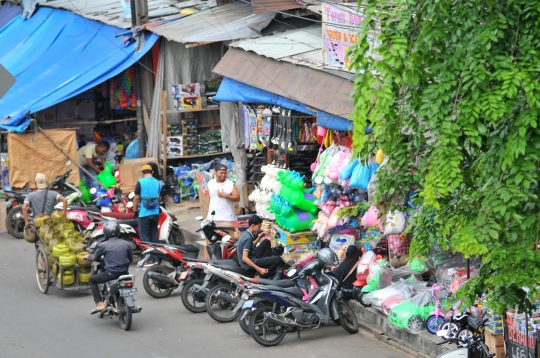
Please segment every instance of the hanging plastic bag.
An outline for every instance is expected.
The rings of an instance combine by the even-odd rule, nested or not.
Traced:
[[[351,188],[355,188],[360,189],[362,185],[361,181],[362,181],[363,174],[365,173],[366,169],[366,165],[363,163],[358,163],[360,164],[356,165],[352,173],[350,180],[349,187]]]
[[[335,183],[339,180],[340,176],[340,172],[343,166],[349,161],[351,154],[350,149],[346,148],[337,152],[332,159],[332,160],[326,171],[326,175],[327,179],[325,179],[325,184],[329,185],[330,184]]]
[[[352,175],[354,170],[359,163],[358,159],[354,158],[347,164],[342,168],[339,175],[341,180],[345,180],[350,179]]]

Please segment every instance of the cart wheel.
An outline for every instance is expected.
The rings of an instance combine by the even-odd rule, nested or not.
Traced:
[[[47,294],[50,282],[50,268],[48,262],[48,258],[47,254],[43,248],[39,248],[36,255],[36,275],[38,286],[41,292]]]

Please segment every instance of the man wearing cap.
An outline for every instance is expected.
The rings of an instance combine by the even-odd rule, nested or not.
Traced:
[[[159,204],[161,200],[160,195],[161,189],[161,185],[159,181],[153,177],[153,171],[150,165],[145,164],[141,167],[142,177],[137,183],[135,187],[135,196],[133,200],[133,209],[138,215],[138,221],[140,237],[141,241],[158,243],[158,221],[160,209]]]
[[[25,225],[29,224],[28,213],[28,207],[31,207],[35,217],[41,214],[51,215],[54,211],[54,207],[58,201],[62,201],[63,205],[62,215],[66,215],[67,203],[67,199],[58,193],[47,189],[47,180],[45,175],[39,172],[35,177],[35,182],[38,190],[30,193],[26,197],[22,209]]]
[[[207,218],[214,221],[218,227],[232,227],[235,219],[235,203],[240,201],[240,195],[238,190],[232,181],[227,178],[227,167],[221,163],[215,166],[215,179],[210,180],[207,185],[210,197],[210,201]],[[212,218],[212,212],[216,213]]]

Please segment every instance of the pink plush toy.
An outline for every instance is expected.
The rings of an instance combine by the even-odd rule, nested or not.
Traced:
[[[368,210],[362,218],[362,219],[359,225],[367,227],[376,226],[380,229],[381,233],[384,229],[385,216],[383,215],[379,218],[378,219],[379,214],[379,210],[378,210],[376,205],[372,204]]]
[[[335,183],[339,180],[339,176],[341,169],[344,165],[350,161],[351,154],[350,150],[347,148],[336,153],[332,159],[332,161],[328,167],[325,172],[326,176],[330,181],[330,182]]]

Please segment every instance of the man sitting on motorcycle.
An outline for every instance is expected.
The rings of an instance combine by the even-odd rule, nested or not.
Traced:
[[[262,238],[259,234],[262,224],[262,220],[258,215],[254,215],[249,218],[248,222],[249,228],[241,234],[237,244],[238,260],[239,265],[246,270],[250,271],[254,274],[257,273],[261,276],[268,276],[274,273],[281,263],[281,258],[278,256],[272,255],[271,240],[264,240],[259,244]]]
[[[122,275],[128,274],[129,266],[133,259],[133,255],[131,247],[126,241],[119,239],[120,231],[120,225],[114,220],[110,220],[105,223],[103,230],[105,241],[99,244],[96,250],[93,254],[85,256],[87,260],[94,261],[99,260],[103,255],[104,263],[103,271],[91,277],[89,281],[96,307],[90,314],[94,314],[103,310],[106,308],[99,289],[98,284],[107,282],[116,279]]]

